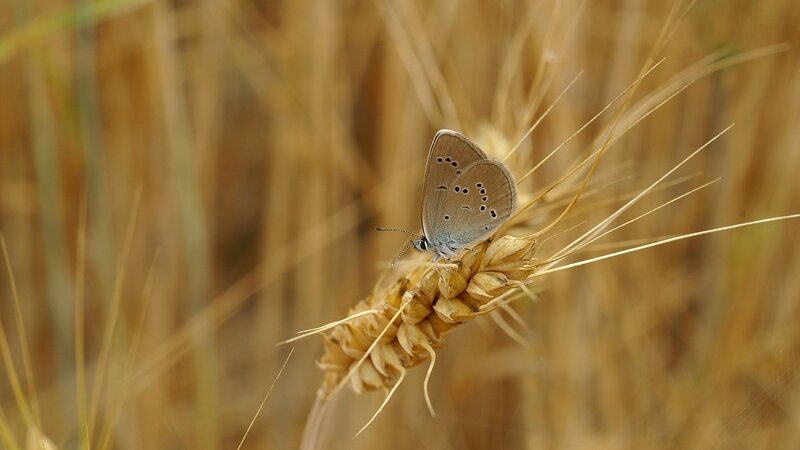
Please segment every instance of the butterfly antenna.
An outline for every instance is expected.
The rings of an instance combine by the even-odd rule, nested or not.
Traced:
[[[378,231],[387,232],[385,231],[392,232],[400,232],[404,233],[418,237],[422,237],[422,236],[418,234],[407,230],[395,228],[388,228],[376,227],[377,232]]]
[[[376,227],[376,231],[383,231],[402,232],[414,236],[418,237],[422,237],[421,235],[406,230],[394,228],[386,228]],[[405,254],[408,249],[412,246],[413,242],[409,242],[393,260],[392,260],[391,264],[392,268],[398,260]]]
[[[392,261],[391,266],[395,266],[394,265],[407,251],[412,245],[412,242],[409,242],[401,251]]]

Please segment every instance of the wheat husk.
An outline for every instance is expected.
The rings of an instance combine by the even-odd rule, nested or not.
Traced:
[[[379,289],[359,302],[349,311],[348,316],[369,310],[375,314],[361,316],[336,327],[323,335],[325,352],[317,364],[325,373],[318,395],[326,399],[345,384],[358,394],[375,390],[390,390],[401,380],[405,370],[435,358],[433,350],[444,345],[446,335],[458,326],[475,318],[493,311],[505,303],[496,301],[529,283],[536,264],[534,257],[537,242],[532,236],[518,237],[505,235],[484,241],[465,251],[458,258],[439,263],[424,259],[406,264],[398,264],[399,269],[386,288]]]

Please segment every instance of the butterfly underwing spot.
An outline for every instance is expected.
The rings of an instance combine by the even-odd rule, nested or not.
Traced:
[[[479,189],[481,190],[479,191],[481,195],[485,195],[486,193],[486,189],[482,188],[483,189]]]
[[[461,175],[462,171],[459,169],[460,170],[456,170],[456,175]]]
[[[462,209],[471,210],[471,207],[468,205],[462,205],[461,207]]]
[[[461,187],[457,185],[457,186],[454,187],[454,191],[458,193],[459,192],[461,191]]]
[[[444,215],[444,219],[447,220],[451,219],[450,218],[450,216],[448,215]]]
[[[491,211],[490,209],[490,214],[492,218],[496,218],[497,216],[496,210],[492,209]]]
[[[481,205],[480,207],[480,211],[484,211],[486,210],[486,206],[485,205]]]
[[[435,189],[440,190],[446,190],[447,188],[447,187],[443,185],[440,185]]]
[[[486,202],[488,200],[488,196],[483,196],[482,199],[483,202]]]
[[[489,227],[488,226],[484,226],[484,230],[487,231],[489,230]]]
[[[478,182],[477,184],[476,182],[476,187],[478,188],[482,188],[483,186],[484,185],[480,182]]]
[[[466,188],[463,188],[462,192],[464,193],[462,194],[468,194],[469,191],[468,188],[464,187]]]
[[[442,163],[444,161],[443,158],[439,157],[436,159],[437,163]]]
[[[458,166],[458,162],[456,161],[452,161],[451,164],[453,167],[457,167]]]
[[[445,162],[449,162],[447,163],[451,162],[452,158],[451,160],[451,156],[450,158],[449,156],[445,158]]]

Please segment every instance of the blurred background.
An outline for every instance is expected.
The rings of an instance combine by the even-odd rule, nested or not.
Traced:
[[[573,79],[579,78],[507,165],[518,178],[631,85],[643,70],[666,58],[638,87],[630,103],[618,102],[519,188],[526,194],[549,185],[604,136],[618,111],[626,111],[616,130],[630,129],[610,145],[586,194],[553,239],[542,244],[543,257],[598,221],[731,123],[736,125],[643,203],[638,213],[720,176],[721,181],[605,239],[584,258],[644,240],[800,211],[800,58],[800,3],[793,0],[597,1],[173,0],[0,0],[0,226],[7,255],[0,278],[3,371],[0,377],[0,447],[41,448],[26,441],[39,430],[58,448],[236,448],[291,349],[275,345],[297,331],[343,318],[350,307],[367,294],[407,237],[373,230],[377,225],[419,230],[422,177],[430,139],[439,127],[460,130],[495,156],[507,152]],[[329,448],[800,448],[800,251],[797,221],[786,221],[701,237],[541,277],[539,302],[515,305],[528,328],[517,327],[528,345],[519,345],[489,320],[474,320],[448,337],[432,377],[431,395],[439,417],[430,418],[421,395],[424,370],[415,369],[372,427],[352,440],[383,399],[380,393],[342,395],[331,423]],[[319,337],[299,341],[242,448],[297,448],[322,375],[314,363],[323,351]]]

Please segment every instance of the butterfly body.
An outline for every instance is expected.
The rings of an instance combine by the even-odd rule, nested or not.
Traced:
[[[421,251],[432,251],[435,255],[435,259],[445,258],[446,259],[456,255],[459,248],[452,239],[441,242],[432,242],[427,237],[423,236],[411,242],[416,250]]]
[[[513,177],[501,162],[490,159],[473,143],[461,134],[444,128],[437,133],[431,145],[427,162],[423,192],[422,217],[423,236],[411,243],[418,251],[432,251],[436,259],[453,257],[461,250],[491,235],[511,214],[516,206],[516,192]]]

